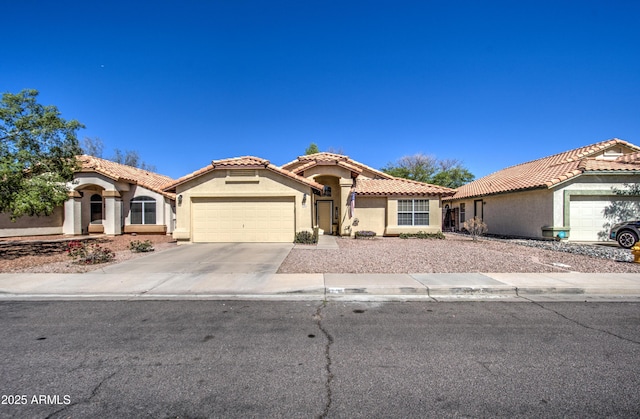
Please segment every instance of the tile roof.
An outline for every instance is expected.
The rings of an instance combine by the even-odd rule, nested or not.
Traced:
[[[482,196],[501,193],[540,188],[550,188],[559,183],[588,171],[633,170],[639,170],[638,157],[633,157],[640,148],[628,142],[618,139],[613,139],[571,150],[536,160],[509,167],[464,185],[457,189],[455,195],[449,199],[458,199]],[[602,152],[616,146],[623,146],[636,152],[622,156],[615,160],[609,160],[595,159],[594,157]]]
[[[285,164],[281,167],[286,170],[289,170],[295,173],[301,173],[312,167],[320,165],[337,165],[345,168],[359,174],[366,170],[372,172],[377,178],[388,179],[392,179],[393,176],[351,159],[347,156],[339,154],[325,152],[321,152],[308,155],[300,156],[295,160]]]
[[[441,186],[424,183],[402,178],[382,179],[365,179],[357,178],[354,190],[357,195],[388,196],[389,195],[437,195],[448,196],[452,195],[456,192],[452,189]]]
[[[164,195],[171,198],[175,198],[173,194],[164,191],[165,186],[174,180],[169,177],[145,170],[88,155],[82,155],[77,157],[82,167],[78,171],[84,173],[96,172],[111,179],[139,185],[153,191]]]
[[[319,191],[323,190],[323,185],[271,164],[268,160],[252,156],[243,156],[241,157],[231,158],[219,160],[213,160],[211,164],[178,179],[164,187],[164,191],[174,191],[177,186],[216,169],[266,169],[290,178],[296,181],[304,184]]]

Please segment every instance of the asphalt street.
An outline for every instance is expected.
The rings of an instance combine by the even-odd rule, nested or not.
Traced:
[[[640,303],[589,303],[391,302],[387,303],[239,301],[51,301],[47,302],[0,302],[0,394],[0,417],[102,418],[145,417],[586,417],[640,417]]]

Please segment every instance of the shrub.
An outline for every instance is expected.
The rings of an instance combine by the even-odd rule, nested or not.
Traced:
[[[317,242],[317,235],[314,234],[308,231],[303,231],[296,233],[296,234],[294,243],[301,244],[316,244]]]
[[[428,233],[423,231],[419,231],[416,233],[402,233],[398,236],[402,239],[416,238],[421,239],[445,239],[445,238],[444,234],[440,231],[439,231],[435,233]]]
[[[68,245],[68,255],[74,259],[74,263],[83,264],[96,264],[110,262],[115,258],[114,252],[107,248],[101,246],[95,243],[89,244],[84,242],[72,241]]]
[[[364,230],[365,231],[356,231],[355,234],[355,238],[358,239],[371,239],[375,237],[376,235],[376,233],[372,231],[368,231]]]
[[[472,237],[473,241],[477,241],[478,236],[482,236],[484,234],[488,231],[487,225],[483,221],[477,217],[472,218],[474,219],[470,219],[464,222],[463,226],[469,233]]]
[[[146,240],[143,242],[138,240],[130,241],[129,248],[133,253],[148,252],[154,251],[153,245],[152,244],[150,240]]]

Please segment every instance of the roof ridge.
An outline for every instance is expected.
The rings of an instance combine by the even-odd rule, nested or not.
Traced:
[[[174,179],[169,176],[165,175],[145,169],[125,164],[117,162],[107,159],[90,155],[84,154],[77,157],[81,159],[84,158],[95,160],[99,163],[105,163],[109,165],[121,166],[135,171],[162,177],[172,180]],[[103,167],[103,170],[110,172],[109,170]],[[114,176],[120,176],[117,174],[113,173]]]
[[[165,185],[163,189],[166,191],[174,189],[179,185],[211,171],[216,170],[224,169],[226,166],[220,163],[227,163],[240,161],[243,159],[248,159],[258,161],[261,167],[281,174],[289,177],[297,181],[320,190],[324,187],[319,183],[301,176],[291,171],[275,165],[266,159],[255,156],[239,156],[241,157],[236,157],[214,160],[212,160],[210,164],[177,179]],[[236,166],[236,168],[243,167],[242,164]],[[250,167],[250,165],[246,165],[245,167]],[[228,166],[233,167],[233,165]]]

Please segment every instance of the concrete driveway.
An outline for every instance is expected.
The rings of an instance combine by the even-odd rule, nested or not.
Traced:
[[[204,274],[209,273],[232,274],[242,273],[261,274],[271,274],[275,273],[294,245],[289,243],[202,243],[196,244],[181,245],[171,249],[105,267],[103,271],[110,274],[131,274],[138,273],[142,274],[157,273],[193,273]]]

